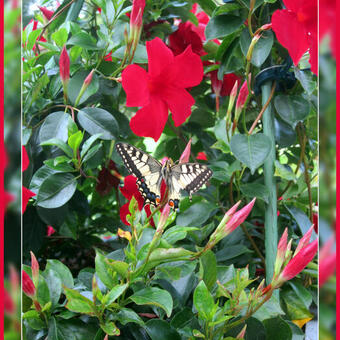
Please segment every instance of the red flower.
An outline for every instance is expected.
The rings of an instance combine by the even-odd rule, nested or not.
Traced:
[[[108,54],[104,56],[104,60],[107,61],[113,62],[112,61],[112,52],[108,53]]]
[[[54,13],[53,11],[49,10],[45,7],[42,7],[38,6],[40,10],[47,20],[50,20],[52,17]]]
[[[275,11],[272,16],[272,28],[275,33],[277,38],[281,45],[287,49],[295,65],[297,65],[302,56],[309,48],[310,52],[310,59],[311,69],[313,73],[317,74],[318,65],[317,54],[317,0],[311,0],[307,1],[303,0],[284,0],[284,2],[286,9]]]
[[[22,186],[22,214],[25,212],[28,202],[30,198],[36,195],[35,193],[26,188],[27,187]],[[24,172],[27,168],[29,165],[29,159],[26,150],[24,146],[22,146],[22,172]]]
[[[112,174],[111,171],[112,170],[120,176],[116,167],[115,163],[111,160],[110,161],[108,167],[103,167],[98,176],[98,183],[96,186],[96,190],[101,196],[105,196],[106,195],[111,191],[113,187],[118,188],[120,181],[119,177]]]
[[[33,19],[31,19],[27,26],[26,26],[25,26],[23,30],[25,30],[28,25],[31,25],[29,24],[33,23],[32,30],[32,31],[37,30],[38,25],[38,21],[37,21]],[[43,37],[42,36],[37,40],[44,42],[48,41]],[[34,51],[36,50],[36,46],[35,43],[32,49],[35,53],[36,54],[34,55],[38,55],[38,53]],[[24,58],[23,59],[24,61]]]
[[[176,31],[169,35],[169,46],[175,55],[181,54],[187,47],[191,45],[192,51],[197,54],[201,56],[206,54],[203,48],[203,44],[201,38],[194,28],[195,26],[189,22],[180,23]]]
[[[314,241],[305,246],[291,259],[283,270],[279,278],[283,281],[287,281],[293,278],[297,275],[306,267],[308,263],[312,261],[318,249],[318,240],[314,240]]]
[[[120,188],[120,190],[124,197],[129,200],[129,201],[120,208],[120,217],[122,222],[127,225],[130,225],[126,218],[130,213],[129,210],[130,199],[131,200],[133,196],[136,200],[138,204],[138,209],[141,211],[143,208],[144,203],[144,199],[140,192],[139,193],[138,187],[136,183],[137,182],[137,178],[132,175],[130,175],[125,177],[124,182],[124,186]],[[145,207],[145,211],[147,215],[148,216],[152,215],[151,214],[150,206],[148,205],[146,206]],[[149,223],[154,227],[154,223],[152,219]]]
[[[23,270],[22,271],[22,289],[23,291],[27,296],[32,297],[35,295],[36,291],[35,287],[29,275]]]
[[[313,224],[315,232],[318,233],[318,213],[313,213]]]
[[[228,96],[230,95],[236,81],[240,84],[242,79],[242,78],[233,73],[228,74],[224,75],[224,76],[223,80],[219,80],[217,76],[219,70],[215,70],[210,72],[209,73],[211,79],[211,83],[212,91],[218,96]]]
[[[174,56],[172,52],[159,37],[146,42],[146,46],[148,55],[148,73],[142,67],[135,65],[130,65],[123,70],[122,77],[122,85],[126,93],[126,106],[131,107],[141,106],[130,122],[130,127],[137,136],[152,137],[156,142],[161,135],[168,118],[168,110],[171,111],[175,126],[179,126],[184,123],[191,113],[191,106],[195,103],[194,99],[185,89],[199,84],[203,77],[203,67],[202,62],[199,56],[193,52],[190,46],[180,55]]]
[[[334,236],[332,236],[322,247],[320,250],[319,259],[319,287],[321,287],[326,283],[330,276],[334,273],[336,266],[336,251],[332,250],[335,244]]]
[[[207,161],[208,160],[207,158],[207,154],[206,156],[205,152],[199,152],[196,158],[198,160],[203,160]]]
[[[24,171],[28,168],[29,164],[29,160],[27,152],[25,146],[22,146],[22,171]]]
[[[55,233],[55,230],[52,226],[48,225],[47,228],[46,233],[48,237]]]

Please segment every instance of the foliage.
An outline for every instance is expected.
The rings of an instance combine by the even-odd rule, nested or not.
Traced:
[[[64,0],[58,9],[53,1],[43,1],[55,13],[49,20],[37,11],[32,22],[24,12],[24,22],[28,23],[22,34],[23,76],[23,140],[30,164],[23,174],[23,185],[34,193],[24,214],[24,269],[30,276],[29,251],[33,251],[39,260],[40,270],[36,295],[31,299],[24,295],[23,303],[25,339],[71,339],[104,339],[105,334],[123,339],[235,339],[247,324],[245,339],[272,338],[279,335],[283,339],[303,339],[302,326],[315,315],[317,270],[307,269],[281,288],[260,283],[265,274],[265,259],[276,259],[276,240],[265,240],[265,211],[270,205],[278,209],[276,234],[282,234],[286,226],[295,250],[298,239],[309,231],[317,194],[317,82],[310,70],[305,54],[298,65],[292,65],[288,53],[278,42],[269,25],[272,13],[282,7],[278,1],[236,1],[218,5],[208,0],[198,1],[201,11],[190,2],[178,1],[147,2],[143,13],[143,28],[129,24],[130,3],[120,0]],[[183,23],[189,23],[183,29],[198,64],[197,47],[204,67],[204,77],[200,84],[189,89],[178,78],[170,80],[183,90],[169,97],[174,101],[192,97],[186,103],[186,120],[177,123],[173,103],[160,87],[156,90],[171,112],[162,125],[160,138],[152,134],[140,137],[130,124],[138,109],[125,102],[129,95],[123,79],[131,67],[150,70],[151,59],[147,49],[157,36],[171,47],[169,36]],[[126,142],[146,151],[159,160],[168,156],[177,161],[191,139],[191,160],[196,162],[198,154],[204,152],[208,161],[200,160],[214,172],[210,182],[190,199],[182,196],[178,212],[160,212],[160,208],[140,209],[137,194],[126,195],[119,184],[128,173],[114,147],[117,141]],[[241,199],[245,203],[255,197],[256,203],[246,221],[229,235],[224,235],[209,248],[212,235],[226,227],[225,212]],[[273,187],[266,184],[263,164],[268,161],[273,153],[275,157],[273,179],[278,195],[272,200]],[[269,137],[263,125],[262,112],[267,105],[273,109],[273,128]],[[271,96],[261,96],[263,77],[270,77]],[[230,85],[229,93],[221,92],[222,84],[229,82],[231,73],[239,83]],[[158,127],[162,118],[156,115],[143,124]],[[177,43],[168,53],[179,59]],[[141,89],[136,76],[136,95],[140,99]],[[46,236],[46,226],[52,226],[56,232]],[[68,63],[69,57],[70,79],[64,69]],[[166,75],[172,77],[168,68]]]

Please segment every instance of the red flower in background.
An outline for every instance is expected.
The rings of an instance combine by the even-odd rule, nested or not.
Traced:
[[[117,189],[119,185],[121,176],[119,174],[115,164],[111,159],[108,166],[109,167],[103,167],[101,171],[99,172],[98,177],[98,181],[99,181],[96,186],[96,190],[101,196],[105,196],[106,195],[111,191],[113,187]],[[112,171],[118,175],[116,176],[115,176],[110,172]]]
[[[124,182],[124,186],[120,188],[120,190],[124,197],[129,200],[129,201],[120,208],[120,217],[122,222],[127,225],[130,225],[126,218],[129,213],[130,215],[129,208],[130,200],[134,197],[138,204],[138,208],[140,212],[143,208],[144,204],[144,199],[140,192],[139,193],[138,187],[136,183],[137,182],[137,178],[132,175],[130,175],[125,177]],[[148,216],[152,215],[151,214],[150,206],[146,205],[144,209],[147,215]],[[151,220],[150,223],[153,226],[155,226],[153,220]]]
[[[168,48],[160,38],[156,38],[146,42],[146,46],[148,55],[148,72],[138,65],[133,64],[125,68],[122,74],[122,85],[126,93],[126,106],[131,107],[141,107],[132,118],[130,122],[131,129],[136,135],[146,137],[151,137],[156,141],[158,140],[168,119],[168,111],[171,111],[175,126],[179,126],[184,123],[191,113],[191,107],[195,102],[194,98],[187,92],[186,88],[192,87],[198,85],[201,81],[203,77],[203,67],[202,62],[199,56],[193,52],[190,46],[180,55],[174,56],[173,52]]]
[[[233,88],[236,81],[238,81],[238,84],[241,84],[242,78],[233,73],[227,74],[224,75],[223,80],[219,80],[217,76],[219,70],[215,70],[210,72],[209,73],[211,80],[211,86],[214,93],[218,96],[229,96]]]
[[[54,13],[54,12],[50,10],[45,7],[42,7],[38,6],[44,17],[48,20],[50,20],[52,17]]]
[[[27,26],[22,30],[24,30],[32,23],[33,23],[32,30],[32,31],[37,30],[38,25],[38,21],[37,21],[33,19],[31,19]],[[47,42],[47,41],[42,35],[38,40],[43,42]],[[35,53],[36,56],[39,55],[37,54],[39,53],[35,52],[36,48],[36,47],[35,43],[32,49]]]
[[[30,198],[36,195],[35,193],[26,188],[27,187],[22,186],[22,214],[25,212],[28,202]],[[22,172],[24,172],[27,168],[29,165],[29,159],[26,150],[24,146],[22,146]]]
[[[206,156],[205,152],[199,152],[196,158],[198,160],[202,160],[206,161],[208,160],[207,158],[207,154]]]
[[[275,33],[277,38],[281,45],[287,49],[295,65],[297,65],[302,56],[309,48],[310,54],[310,59],[311,69],[313,73],[317,74],[318,67],[317,50],[317,0],[284,0],[284,2],[286,9],[275,11],[272,16],[272,28]]]
[[[322,247],[320,250],[319,259],[319,287],[321,287],[327,282],[330,277],[334,272],[336,268],[336,251],[332,250],[335,244],[334,236],[332,236]]]
[[[55,233],[55,230],[52,226],[48,225],[46,231],[46,233],[48,237]]]

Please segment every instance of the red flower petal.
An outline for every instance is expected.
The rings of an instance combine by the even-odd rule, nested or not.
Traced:
[[[47,228],[46,233],[48,237],[55,233],[55,230],[52,226],[48,225]]]
[[[22,146],[22,171],[24,171],[28,168],[29,164],[29,160],[25,146]]]
[[[175,126],[179,126],[184,123],[191,113],[191,107],[195,102],[194,98],[184,89],[180,88],[172,87],[168,87],[162,92],[162,97],[165,99],[172,114],[172,116]]]
[[[207,161],[207,154],[206,156],[205,152],[199,152],[196,158],[198,160],[203,160]]]
[[[129,175],[124,178],[124,186],[119,188],[124,197],[128,199],[128,200],[132,200],[131,199],[136,192],[137,191],[138,191],[137,185],[136,183],[137,179],[136,177],[132,175]]]
[[[151,214],[151,210],[150,205],[146,205],[144,208],[145,211],[148,218]],[[151,226],[154,227],[155,227],[155,224],[153,218],[151,218],[150,223]]]
[[[144,137],[152,137],[156,142],[160,137],[165,125],[168,118],[168,108],[165,102],[158,97],[152,96],[149,104],[136,112],[135,116],[132,117],[130,121],[130,128],[136,135]]]
[[[127,202],[127,203],[122,206],[121,205],[120,212],[120,218],[122,222],[126,225],[130,225],[127,220],[126,217],[126,216],[130,214],[129,209],[129,202]]]
[[[174,60],[174,56],[172,52],[165,44],[160,38],[156,37],[155,39],[146,42],[146,46],[148,57],[148,73],[152,76],[156,76],[158,75],[171,64],[172,64]]]
[[[318,75],[318,46],[317,35],[311,35],[313,36],[309,36],[310,47],[309,51],[310,55],[309,62],[311,66],[311,70],[314,74]]]
[[[36,194],[23,186],[22,187],[22,215],[25,212],[28,202],[30,198],[36,195]]]
[[[308,41],[308,36],[302,23],[298,21],[296,14],[290,11],[286,10],[278,10],[273,13],[272,18],[272,28],[275,33],[277,38],[281,45],[285,47],[288,51],[295,65],[297,65],[299,61],[302,56],[307,50],[309,46]]]
[[[175,57],[175,61],[173,66],[173,70],[171,70],[176,76],[176,86],[186,88],[195,86],[200,84],[203,78],[203,64],[200,57],[196,54],[192,52],[191,46],[188,46],[185,51],[181,54]]]
[[[126,93],[126,106],[131,107],[144,106],[148,104],[150,100],[150,93],[148,87],[148,75],[146,71],[141,67],[137,65],[130,65],[126,67],[122,73],[122,85]]]

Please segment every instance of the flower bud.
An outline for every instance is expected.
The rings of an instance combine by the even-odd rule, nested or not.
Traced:
[[[261,35],[261,34],[257,33],[259,34],[255,34],[249,46],[248,51],[246,57],[247,61],[250,62],[252,58],[254,48],[259,39],[260,39]]]
[[[190,139],[185,148],[181,156],[180,155],[179,163],[188,163],[189,161],[191,149],[191,145],[192,139]]]
[[[237,336],[236,339],[243,339],[245,336],[247,325],[248,324],[245,324],[241,331]]]
[[[282,272],[280,276],[278,281],[281,282],[287,281],[293,278],[297,275],[306,267],[308,263],[312,261],[318,249],[318,240],[315,240],[300,250],[289,262]]]
[[[278,275],[281,269],[283,263],[285,262],[287,247],[288,230],[286,227],[282,235],[278,244],[277,250],[277,254],[275,264],[274,271],[275,275]]]
[[[142,25],[142,19],[145,6],[145,0],[133,0],[132,9],[130,19],[130,27],[139,27],[139,29]]]
[[[294,256],[303,248],[309,243],[314,227],[313,224],[308,231],[306,233],[300,240],[298,245],[295,251],[293,256]]]
[[[169,216],[171,209],[170,205],[168,204],[166,204],[163,209],[161,213],[161,215],[158,224],[156,233],[157,232],[161,232],[163,229]]]
[[[78,95],[75,102],[75,106],[77,106],[79,103],[84,93],[88,87],[91,83],[93,75],[93,74],[95,70],[93,69],[85,79]]]
[[[15,304],[12,298],[6,289],[5,287],[4,290],[3,300],[4,308],[4,313],[8,315],[12,315],[15,314]]]
[[[12,292],[16,292],[19,288],[20,284],[19,280],[20,281],[19,275],[16,269],[13,265],[10,265],[10,287]]]
[[[272,28],[272,23],[267,23],[269,24],[262,25],[260,29],[263,31],[264,31],[268,30]]]
[[[59,62],[60,70],[60,77],[63,84],[67,84],[68,80],[69,82],[70,74],[70,61],[69,56],[66,49],[66,46],[64,46],[61,53]]]
[[[32,275],[33,281],[35,286],[37,286],[39,279],[39,264],[33,252],[32,251],[30,252],[31,256],[31,265]]]
[[[240,89],[240,91],[237,99],[236,106],[236,110],[242,110],[243,107],[249,94],[247,79],[242,85]],[[251,78],[251,74],[249,74],[249,78],[248,80],[249,82]]]
[[[33,298],[34,297],[36,293],[36,289],[29,275],[23,270],[22,273],[22,289],[25,294],[31,298]]]
[[[49,21],[53,16],[54,12],[50,10],[49,11],[46,7],[42,7],[38,6],[44,17]]]

